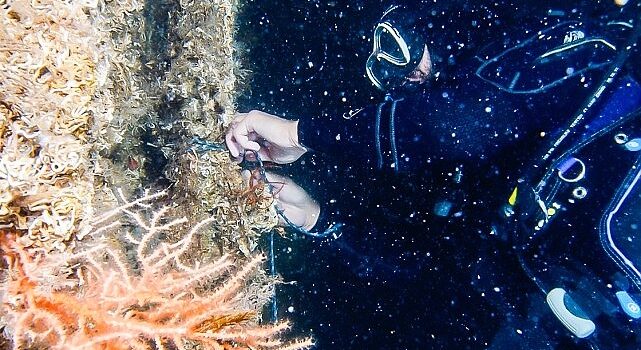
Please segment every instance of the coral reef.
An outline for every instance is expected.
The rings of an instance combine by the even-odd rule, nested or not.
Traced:
[[[245,201],[237,196],[243,192],[238,168],[229,167],[222,153],[195,154],[190,147],[194,137],[220,143],[224,127],[234,110],[234,97],[238,79],[242,74],[235,52],[233,37],[237,4],[232,1],[182,1],[175,4],[176,15],[167,17],[165,25],[173,29],[163,37],[154,39],[165,43],[151,43],[152,31],[160,25],[144,14],[144,3],[138,0],[67,2],[44,0],[34,4],[24,0],[2,1],[0,13],[0,154],[0,226],[16,231],[23,245],[61,250],[72,248],[82,220],[95,210],[115,204],[114,198],[108,196],[108,187],[119,186],[130,196],[146,185],[154,185],[163,175],[176,184],[175,191],[187,210],[177,213],[197,220],[211,214],[214,204],[228,197],[229,207]],[[254,251],[261,234],[274,227],[277,220],[269,198],[262,196],[260,202],[229,213],[216,209],[221,230],[204,236],[203,248],[222,238],[213,254],[241,251],[246,255]],[[198,172],[187,160],[198,157]]]
[[[216,218],[216,221],[225,224],[212,229],[207,235],[203,235],[200,240],[202,245],[208,247],[214,256],[239,250],[246,256],[250,256],[257,248],[261,233],[269,231],[277,225],[278,221],[273,204],[273,199],[264,185],[249,189],[241,177],[233,177],[228,174],[238,174],[238,166],[230,162],[226,151],[219,151],[199,152],[193,151],[184,153],[178,156],[171,163],[176,165],[169,168],[171,172],[170,177],[178,179],[175,183],[178,192],[188,199],[198,200],[201,207],[210,208],[204,216]],[[176,172],[182,171],[182,176]]]
[[[88,134],[94,114],[92,98],[97,86],[95,47],[90,38],[94,37],[94,30],[85,11],[86,5],[46,0],[35,2],[17,1],[1,1],[0,14],[0,226],[17,234],[22,245],[62,251],[73,245],[73,235],[77,230],[82,219],[90,215],[93,189],[89,160]]]
[[[233,112],[238,80],[243,77],[233,48],[237,0],[110,1],[106,0],[0,0],[0,242],[6,264],[0,286],[0,326],[16,348],[179,348],[250,349],[270,348],[297,349],[311,347],[311,339],[302,339],[286,345],[281,339],[287,324],[259,325],[262,307],[273,293],[275,281],[260,268],[261,259],[254,257],[260,235],[277,224],[271,196],[262,187],[247,188],[237,165],[230,162],[225,150],[195,148],[195,139],[217,146]],[[133,201],[125,201],[145,188],[169,190]],[[170,206],[151,211],[163,194]]]
[[[211,263],[190,262],[185,254],[199,232],[213,222],[214,218],[198,222],[176,242],[164,241],[162,236],[187,220],[165,218],[168,206],[154,210],[152,204],[165,194],[161,192],[130,201],[92,220],[91,234],[98,243],[77,253],[45,254],[36,250],[26,251],[7,234],[2,241],[9,272],[2,289],[3,313],[9,317],[10,329],[4,332],[11,334],[14,348],[31,347],[62,349],[160,349],[171,347],[182,349],[197,344],[203,348],[220,349],[304,349],[313,346],[311,339],[301,339],[285,344],[278,335],[288,328],[287,322],[261,326],[255,321],[259,310],[273,290],[273,280],[265,285],[248,283],[263,259],[260,255],[239,266],[226,255]],[[123,239],[132,246],[133,256],[122,254],[110,241]],[[69,267],[69,273],[63,273],[60,268]]]
[[[235,110],[235,96],[237,92],[238,78],[242,79],[242,70],[235,54],[236,50],[234,39],[238,2],[225,0],[206,1],[200,0],[179,0],[182,15],[176,18],[173,46],[171,47],[173,59],[171,68],[167,74],[166,81],[167,95],[174,99],[182,100],[183,107],[179,111],[184,128],[192,135],[203,139],[220,140],[224,126],[229,122]]]
[[[129,195],[135,193],[137,189],[156,179],[147,180],[149,160],[145,153],[145,144],[144,135],[156,125],[157,116],[160,100],[160,79],[166,63],[161,61],[148,43],[150,39],[153,24],[144,16],[145,8],[145,0],[123,0],[121,1],[99,1],[96,7],[91,9],[90,14],[92,24],[96,29],[96,35],[92,40],[100,42],[97,65],[101,86],[94,95],[95,105],[103,107],[99,118],[94,119],[93,145],[96,156],[94,160],[95,166],[94,172],[97,192],[94,203],[98,210],[104,203],[106,208],[114,204],[113,198],[102,195],[109,192],[104,189],[115,185],[123,189]]]
[[[105,67],[105,87],[97,95],[102,105],[113,106],[108,118],[102,118],[104,126],[97,126],[96,148],[101,156],[97,158],[95,206],[115,203],[108,189],[113,186],[123,187],[128,196],[141,187],[172,183],[172,201],[178,204],[172,211],[172,215],[189,217],[192,222],[214,215],[219,224],[202,235],[193,253],[202,256],[214,257],[229,253],[249,256],[257,247],[260,236],[274,227],[277,222],[272,199],[267,196],[259,196],[257,201],[247,201],[239,167],[231,164],[225,151],[216,150],[198,151],[194,149],[194,139],[216,144],[222,141],[224,128],[233,114],[238,82],[243,77],[234,42],[235,22],[238,3],[234,0],[178,0],[155,4],[147,3],[144,8],[136,1],[103,3],[93,17],[111,53]]]
[[[200,247],[209,247],[209,256],[241,251],[246,257],[254,253],[262,234],[273,229],[278,222],[271,197],[266,188],[255,188],[262,194],[250,196],[245,184],[239,176],[239,167],[230,162],[226,151],[208,150],[203,151],[194,146],[195,139],[215,145],[223,142],[223,131],[235,111],[235,98],[239,83],[245,76],[236,53],[236,45],[234,39],[238,1],[220,0],[179,0],[179,14],[173,20],[169,43],[171,65],[165,76],[163,89],[167,107],[174,107],[171,114],[162,121],[168,131],[165,143],[177,145],[164,171],[165,176],[174,184],[173,190],[177,199],[182,198],[185,204],[179,207],[189,208],[190,213],[176,213],[189,216],[198,220],[213,215],[222,224],[201,237]]]

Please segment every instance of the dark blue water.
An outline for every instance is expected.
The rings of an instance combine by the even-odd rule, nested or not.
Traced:
[[[370,104],[381,96],[367,80],[364,69],[364,63],[371,49],[370,36],[371,28],[386,6],[380,1],[279,1],[273,2],[247,1],[241,12],[239,41],[246,45],[244,53],[251,73],[250,91],[240,98],[240,106],[265,110],[275,114],[299,118],[342,114],[346,110]]]
[[[563,260],[573,260],[569,243],[582,247],[582,260],[608,261],[595,235],[559,241],[558,236],[537,236],[537,247],[523,255],[512,230],[493,231],[493,219],[521,176],[527,176],[529,166],[546,144],[539,138],[539,129],[532,128],[511,139],[511,150],[468,163],[459,169],[465,182],[452,183],[452,175],[461,163],[436,155],[428,170],[407,174],[378,173],[366,167],[356,168],[336,154],[308,154],[298,163],[280,168],[314,196],[322,197],[331,192],[351,211],[352,229],[337,239],[314,239],[300,236],[292,240],[276,238],[276,269],[288,283],[280,286],[278,293],[278,315],[293,320],[295,331],[314,335],[318,349],[563,349],[608,348],[607,333],[600,333],[598,342],[574,338],[552,314],[531,272],[523,267],[523,256],[536,260],[537,273],[563,264]],[[239,101],[240,110],[258,109],[292,119],[338,119],[351,110],[378,104],[384,97],[366,78],[363,65],[372,48],[371,34],[374,24],[391,2],[367,1],[246,1],[239,19],[240,37],[247,66],[252,72],[247,92]],[[627,17],[609,1],[571,1],[567,2],[521,1],[507,3],[451,1],[443,8],[465,13],[448,22],[439,36],[445,43],[454,43],[466,38],[470,53],[485,49],[479,37],[514,43],[532,30],[524,25],[543,26],[560,18],[596,19]],[[545,108],[540,122],[555,130],[566,124],[589,91],[588,87],[582,94],[547,100],[535,96],[522,103]],[[576,288],[589,289],[591,285],[609,283],[578,268],[570,274]],[[578,215],[572,214],[563,224],[577,226],[585,217],[600,216],[585,205]],[[444,218],[436,214],[437,204],[446,201],[465,203]],[[447,129],[453,119],[430,118],[435,128]],[[451,91],[475,101],[479,91],[467,91],[462,87]],[[447,63],[453,73],[464,62],[463,58]],[[473,139],[477,133],[460,127],[456,132]],[[634,341],[626,338],[620,345],[635,347]],[[551,258],[537,266],[541,254]],[[596,79],[585,84],[591,88],[600,82]],[[514,116],[506,116],[502,121],[506,126]],[[582,266],[583,262],[578,258],[571,266]],[[585,222],[584,230],[590,230],[592,222]],[[633,156],[621,159],[633,163]]]

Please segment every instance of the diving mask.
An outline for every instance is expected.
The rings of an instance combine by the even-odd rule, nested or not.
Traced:
[[[371,82],[380,90],[389,91],[407,85],[412,82],[407,78],[409,74],[416,69],[422,57],[425,46],[424,36],[420,32],[420,28],[416,28],[418,23],[415,16],[396,6],[387,10],[374,29],[373,40],[373,50],[366,61],[366,73]],[[412,29],[404,29],[405,25],[413,26]]]

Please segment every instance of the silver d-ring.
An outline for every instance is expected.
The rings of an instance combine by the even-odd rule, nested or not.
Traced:
[[[569,183],[574,183],[579,181],[585,177],[586,168],[584,162],[577,158],[572,157],[561,164],[561,166],[558,171],[558,177],[562,180]],[[564,175],[566,171],[573,167],[577,162],[581,166],[581,170],[577,176],[573,178],[568,178]]]
[[[614,136],[614,138],[615,142],[620,145],[623,144],[624,144],[628,141],[628,137],[626,134],[622,133],[619,133]]]
[[[573,197],[577,199],[584,199],[587,194],[587,189],[584,187],[580,186],[576,188],[572,191],[572,193]]]

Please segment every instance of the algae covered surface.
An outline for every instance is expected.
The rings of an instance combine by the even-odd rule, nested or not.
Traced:
[[[203,1],[102,1],[0,1],[0,226],[4,264],[0,324],[15,347],[63,344],[67,335],[60,333],[40,336],[49,319],[59,317],[55,310],[28,303],[43,298],[63,309],[83,302],[91,282],[88,276],[106,284],[114,277],[102,270],[109,254],[121,273],[144,274],[134,253],[150,226],[172,223],[172,227],[146,242],[152,250],[170,256],[162,270],[166,273],[212,261],[224,258],[225,266],[255,266],[234,281],[242,286],[234,289],[246,303],[222,305],[229,311],[202,317],[196,330],[233,328],[237,331],[262,319],[260,310],[274,292],[275,279],[256,266],[260,237],[278,224],[273,201],[264,188],[248,188],[237,165],[231,162],[222,142],[225,128],[234,114],[237,95],[246,73],[242,70],[235,40],[238,1],[229,0]],[[183,275],[187,280],[180,298],[207,298],[206,292],[228,287],[230,279]],[[309,348],[310,339],[288,344],[269,338],[262,343],[246,342],[253,348]],[[180,252],[191,266],[177,261],[171,252],[189,234],[189,243]],[[219,343],[239,344],[248,339],[245,333],[219,338]],[[119,207],[125,218],[106,223],[99,220]],[[130,299],[129,311],[171,302],[166,298],[146,306]],[[46,282],[35,271],[44,266],[53,273]],[[170,333],[157,333],[156,346],[162,346]],[[98,247],[107,247],[104,252],[122,252],[93,255]],[[281,325],[268,334],[276,335],[288,327]],[[175,341],[166,341],[180,348],[189,344]],[[88,342],[99,347],[105,340],[95,339]],[[167,326],[163,317],[153,327]],[[34,328],[19,330],[31,321]],[[134,213],[127,203],[138,203]],[[199,227],[197,233],[190,234],[190,227]],[[109,309],[87,312],[115,312]],[[134,198],[152,199],[146,203]],[[101,317],[83,315],[95,320]]]
[[[36,7],[27,2],[3,3],[2,10],[2,25],[0,29],[0,147],[0,188],[2,192],[0,208],[0,224],[4,229],[20,232],[20,239],[25,246],[43,247],[50,250],[65,250],[73,241],[82,220],[90,214],[93,195],[93,181],[90,165],[90,131],[94,116],[100,113],[93,99],[99,84],[97,67],[100,48],[85,40],[97,33],[80,7],[45,5]]]
[[[2,72],[0,102],[0,133],[2,144],[0,166],[0,186],[2,190],[0,213],[2,228],[17,232],[24,245],[62,251],[74,247],[76,236],[82,232],[82,221],[95,210],[116,203],[112,188],[120,187],[128,194],[140,193],[140,189],[171,187],[172,199],[190,208],[181,214],[196,218],[217,214],[221,225],[230,224],[233,230],[222,229],[216,236],[222,239],[225,252],[237,250],[249,255],[255,248],[257,236],[277,223],[270,202],[253,203],[251,209],[240,196],[245,190],[237,168],[231,164],[221,143],[226,123],[233,117],[238,80],[242,75],[233,40],[237,4],[229,1],[145,2],[141,1],[72,3],[3,1],[0,61]],[[207,149],[195,147],[194,140],[219,146]],[[225,238],[223,232],[236,232]]]

